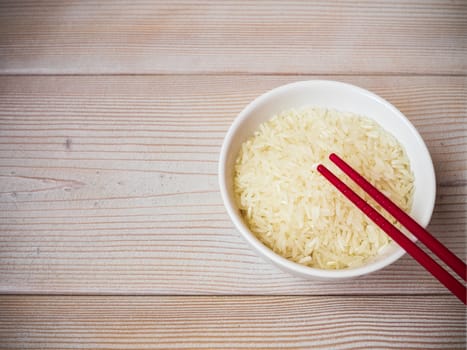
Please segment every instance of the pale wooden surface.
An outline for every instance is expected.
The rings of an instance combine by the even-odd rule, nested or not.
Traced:
[[[389,268],[363,279],[334,283],[314,282],[293,278],[262,261],[233,228],[221,202],[217,186],[217,160],[222,139],[237,112],[250,100],[262,92],[291,80],[310,79],[315,77],[182,76],[36,77],[0,77],[0,128],[0,211],[2,235],[0,278],[2,291],[32,293],[69,293],[202,294],[207,293],[278,294],[342,294],[342,287],[349,294],[383,293],[442,293],[444,288],[412,260],[406,257]],[[384,95],[412,120],[426,141],[434,160],[438,179],[438,199],[430,230],[458,254],[463,254],[465,243],[465,166],[463,118],[465,119],[467,86],[465,77],[353,77],[333,76],[329,78],[355,83]]]
[[[0,297],[0,348],[249,348],[253,347],[358,349],[363,348],[465,348],[465,307],[407,256],[385,270],[361,279],[336,283],[314,282],[293,278],[260,259],[241,238],[228,219],[221,202],[217,182],[217,160],[222,139],[235,116],[251,99],[271,88],[291,81],[320,78],[346,81],[374,91],[396,105],[419,130],[433,156],[438,182],[438,196],[430,230],[465,260],[467,161],[466,123],[467,113],[467,6],[465,2],[313,2],[169,2],[99,2],[0,2],[0,236],[0,293],[29,295]]]
[[[383,1],[270,1],[162,1],[140,0],[128,2],[47,0],[49,1],[2,1],[0,7],[0,69],[7,73],[131,73],[262,73],[337,74],[376,73],[464,74],[467,68],[466,56],[467,4],[464,0],[452,1]]]
[[[109,297],[83,296],[79,297],[61,296],[2,296],[0,300],[0,337],[5,337],[2,349],[29,349],[49,347],[68,349],[90,348],[95,349],[159,349],[192,348],[202,349],[225,348],[232,349],[269,348],[273,345],[285,349],[406,349],[421,348],[425,349],[444,348],[453,350],[465,348],[464,329],[465,316],[463,307],[459,307],[458,302],[449,296],[406,297],[382,296],[352,297],[267,297],[263,296],[197,297],[137,297],[119,296]]]

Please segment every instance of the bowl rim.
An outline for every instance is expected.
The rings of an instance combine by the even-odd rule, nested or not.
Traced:
[[[300,87],[308,87],[312,85],[325,85],[351,89],[370,98],[383,105],[399,118],[411,132],[428,159],[429,167],[426,171],[425,176],[429,177],[431,198],[428,198],[427,214],[418,221],[424,228],[430,222],[435,203],[436,193],[436,178],[432,158],[426,145],[418,131],[404,114],[388,101],[370,91],[355,85],[338,81],[317,79],[318,80],[303,80],[285,84],[272,89],[255,98],[238,114],[229,128],[224,138],[220,153],[218,171],[218,179],[222,200],[230,218],[236,228],[240,232],[244,239],[264,257],[275,263],[284,270],[306,277],[314,277],[324,279],[344,279],[369,274],[390,265],[403,256],[406,252],[398,245],[395,252],[380,260],[364,265],[349,269],[327,270],[305,266],[287,259],[276,253],[261,242],[249,229],[241,218],[239,218],[238,211],[229,195],[226,182],[226,168],[229,149],[236,131],[249,116],[259,105],[289,89]],[[416,238],[411,236],[412,240],[416,242]]]

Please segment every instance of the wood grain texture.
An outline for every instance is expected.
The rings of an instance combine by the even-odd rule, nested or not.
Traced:
[[[217,163],[221,142],[234,117],[249,101],[264,91],[288,82],[318,77],[346,81],[374,91],[396,105],[414,123],[429,147],[436,169],[438,185],[435,211],[429,230],[465,260],[467,217],[467,3],[461,0],[333,1],[146,1],[6,1],[0,1],[0,349],[216,349],[278,348],[291,349],[466,349],[466,308],[411,259],[405,257],[387,269],[361,279],[331,283],[295,279],[260,259],[234,229],[223,208],[217,185]]]
[[[235,116],[252,98],[273,87],[291,81],[314,77],[262,76],[76,76],[0,77],[0,293],[211,294],[403,294],[446,293],[443,287],[411,259],[405,258],[385,270],[364,278],[336,283],[312,282],[291,277],[260,259],[241,238],[227,217],[218,192],[217,177],[217,159],[223,137]],[[466,202],[466,103],[467,77],[351,77],[333,76],[332,79],[347,81],[375,91],[395,104],[416,126],[427,143],[435,164],[439,186],[436,208],[430,229],[439,239],[458,254],[465,254]]]
[[[347,74],[372,73],[467,74],[467,3],[463,1],[332,1],[185,1],[154,1],[110,2],[48,0],[50,1],[1,1],[0,6],[0,73],[41,74],[170,73],[252,73]]]
[[[1,296],[0,301],[0,337],[2,341],[2,349],[58,348],[63,349],[180,349],[185,348],[208,349],[222,348],[227,349],[275,348],[280,349],[442,349],[465,349],[465,310],[463,305],[446,296],[437,296],[418,298],[411,297],[401,298],[385,296],[360,298],[356,297],[341,298],[337,297],[73,297],[60,296],[25,297]]]

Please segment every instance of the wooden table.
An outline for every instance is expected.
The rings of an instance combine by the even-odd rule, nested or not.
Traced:
[[[463,1],[219,1],[1,1],[0,6],[0,345],[1,349],[63,348],[98,349],[157,348],[252,348],[375,349],[380,348],[465,349],[465,307],[410,258],[404,257],[388,268],[363,278],[333,283],[309,281],[291,277],[261,259],[237,233],[224,210],[217,184],[218,156],[223,137],[238,112],[254,97],[276,86],[293,81],[320,78],[349,82],[376,92],[397,106],[419,130],[430,150],[436,170],[438,188],[435,212],[429,230],[465,260],[467,161],[466,123],[467,109],[467,3]]]

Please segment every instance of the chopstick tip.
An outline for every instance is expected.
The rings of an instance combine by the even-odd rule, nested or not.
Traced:
[[[322,164],[318,164],[316,168],[316,170],[322,174],[323,174],[323,171],[327,170],[325,166]]]

